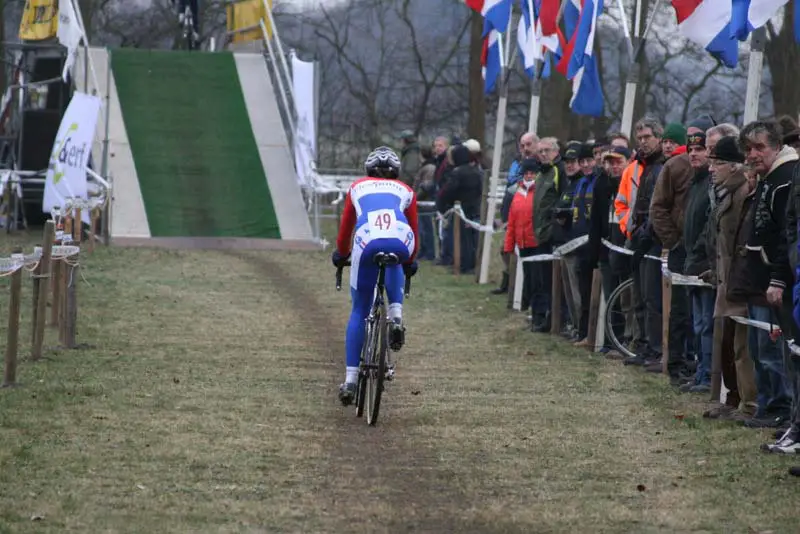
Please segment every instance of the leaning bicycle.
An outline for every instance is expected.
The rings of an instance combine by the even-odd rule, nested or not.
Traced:
[[[385,293],[385,268],[400,264],[400,258],[395,254],[377,253],[373,259],[379,269],[378,278],[372,305],[365,321],[365,336],[360,355],[359,372],[356,387],[356,416],[361,418],[366,410],[366,422],[373,427],[377,422],[385,381],[393,379],[394,365],[389,359],[387,311]],[[341,290],[343,268],[352,265],[348,261],[336,269],[336,290]],[[408,296],[410,288],[410,277],[406,277],[404,293]]]
[[[605,338],[610,341],[614,348],[626,357],[633,357],[637,354],[628,346],[632,341],[633,336],[630,330],[636,319],[634,306],[635,302],[633,291],[634,279],[628,278],[620,283],[607,298],[605,313]]]

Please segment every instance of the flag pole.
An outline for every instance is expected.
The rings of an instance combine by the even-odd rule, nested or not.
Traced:
[[[634,56],[634,49],[629,28],[623,3],[623,0],[617,0],[617,6],[620,12],[620,19],[622,24],[624,37],[625,37],[628,50],[629,54],[629,58]]]
[[[543,68],[543,62],[539,60],[534,60],[534,76],[531,82],[531,99],[530,103],[528,131],[536,134],[538,125],[540,108],[541,90],[542,87],[541,76]],[[533,53],[532,57],[536,57],[536,46],[542,47],[536,40],[536,22],[534,17],[533,0],[527,0],[530,17],[532,35],[534,36],[533,43],[534,50],[528,52]]]
[[[743,123],[747,124],[758,119],[760,92],[762,77],[763,55],[765,47],[766,35],[765,27],[762,26],[751,33],[750,39],[750,53],[748,69],[745,104]]]
[[[494,222],[496,209],[496,201],[495,196],[498,185],[503,150],[504,132],[507,108],[508,81],[506,74],[508,70],[508,64],[506,54],[511,46],[512,23],[509,23],[505,37],[506,41],[504,50],[502,37],[497,41],[500,47],[501,69],[500,80],[498,90],[499,97],[498,106],[489,189],[487,195],[486,225],[491,228]],[[489,233],[484,239],[480,269],[479,284],[488,284],[488,277],[489,265],[491,257],[492,241],[493,234]]]
[[[620,131],[628,136],[632,135],[633,116],[639,76],[638,68],[640,56],[658,10],[663,0],[657,0],[653,6],[651,14],[645,29],[644,34],[641,33],[642,0],[637,0],[634,18],[634,30],[631,42],[634,51],[629,63],[629,69],[626,82],[625,93]]]

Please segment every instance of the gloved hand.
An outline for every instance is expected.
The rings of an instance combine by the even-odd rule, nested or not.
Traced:
[[[631,265],[633,271],[637,270],[640,263],[644,257],[645,251],[641,249],[637,249],[632,256]]]
[[[343,267],[350,257],[350,253],[344,256],[340,254],[338,250],[334,250],[332,254],[332,262],[334,266],[338,268]]]
[[[406,277],[413,277],[417,273],[418,269],[418,263],[416,260],[408,264],[403,264],[403,270]]]
[[[715,270],[706,270],[698,276],[701,280],[713,286],[717,286],[717,276]]]

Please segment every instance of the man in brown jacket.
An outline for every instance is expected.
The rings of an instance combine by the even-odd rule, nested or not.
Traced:
[[[688,155],[684,153],[669,158],[665,164],[658,179],[650,206],[650,220],[655,234],[669,252],[667,265],[671,272],[682,273],[686,257],[686,251],[682,240],[684,215],[689,187],[694,172],[690,164]],[[671,376],[692,374],[684,372],[686,367],[686,343],[689,333],[689,302],[685,286],[672,285],[668,343],[668,365]],[[702,133],[716,124],[711,116],[705,115],[688,124],[687,135]],[[662,368],[659,363],[648,367],[647,371],[660,373]]]
[[[713,360],[721,362],[722,379],[729,391],[725,402],[705,412],[703,417],[724,419],[747,420],[753,416],[757,408],[757,391],[753,361],[750,357],[747,344],[748,327],[731,319],[735,316],[747,317],[747,307],[745,303],[731,302],[727,297],[728,275],[733,257],[736,252],[736,234],[745,212],[746,200],[752,189],[743,169],[744,157],[738,147],[738,129],[734,128],[735,133],[717,140],[714,135],[727,126],[723,124],[709,130],[707,136],[709,147],[714,198],[707,228],[707,241],[710,255],[715,255],[716,261],[711,270],[700,277],[718,287],[714,311],[715,322],[714,335]]]

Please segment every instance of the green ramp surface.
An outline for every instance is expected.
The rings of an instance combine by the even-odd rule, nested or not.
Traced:
[[[112,50],[111,59],[114,76],[151,233],[155,237],[243,237],[280,238],[280,230],[242,92],[233,54],[127,49]]]

